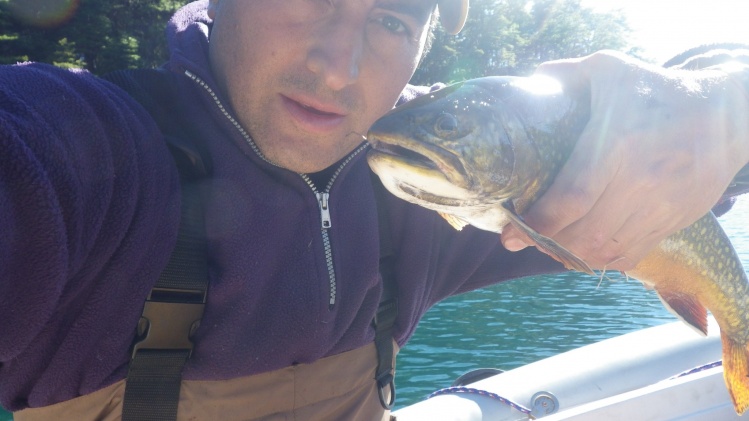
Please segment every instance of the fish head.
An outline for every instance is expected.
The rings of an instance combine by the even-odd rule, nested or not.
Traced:
[[[534,93],[540,82],[528,83],[533,78],[511,77],[488,77],[461,82],[415,99],[394,109],[374,123],[366,137],[372,146],[367,157],[369,165],[393,194],[407,201],[447,214],[457,214],[466,208],[494,206],[513,197],[523,186],[518,183],[521,174],[517,165],[541,167],[530,156],[535,154],[533,140],[528,138],[530,120],[535,130],[542,125],[536,124],[533,115],[543,115],[548,121],[548,106],[539,107],[541,100],[562,93],[558,83],[546,88],[557,93]]]
[[[495,193],[509,182],[513,166],[513,151],[506,133],[493,127],[494,118],[490,105],[496,101],[485,89],[468,82],[461,82],[415,99],[393,110],[374,123],[366,136],[372,147],[368,155],[368,161],[373,171],[379,175],[387,187],[394,187],[394,193],[439,204],[475,200],[479,194],[487,189]]]

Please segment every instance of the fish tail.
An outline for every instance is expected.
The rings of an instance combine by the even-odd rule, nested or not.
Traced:
[[[727,388],[734,404],[734,407],[738,415],[743,414],[749,407],[749,343],[741,343],[731,338],[726,334],[722,332],[723,360],[724,377]]]

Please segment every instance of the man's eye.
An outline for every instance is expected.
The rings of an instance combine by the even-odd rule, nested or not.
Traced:
[[[402,33],[407,32],[407,28],[402,21],[392,16],[385,16],[381,18],[381,23],[384,28],[391,32],[396,33]]]

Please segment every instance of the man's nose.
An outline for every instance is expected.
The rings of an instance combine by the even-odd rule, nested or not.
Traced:
[[[332,22],[320,31],[320,37],[309,52],[307,59],[307,66],[309,70],[319,75],[330,90],[338,91],[354,83],[358,80],[365,36],[365,25],[355,25],[340,17],[336,22]]]

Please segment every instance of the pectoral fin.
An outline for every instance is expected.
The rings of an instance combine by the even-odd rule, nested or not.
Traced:
[[[510,202],[501,203],[508,216],[511,224],[531,238],[539,249],[548,254],[565,265],[568,269],[572,269],[592,275],[596,275],[588,264],[579,258],[549,237],[546,237],[538,233],[525,223],[515,210],[514,205]]]
[[[437,213],[441,216],[454,228],[459,231],[463,229],[466,226],[470,224],[461,218],[453,215],[440,212]]]
[[[699,301],[696,296],[677,291],[661,291],[656,288],[659,297],[666,308],[680,319],[703,335],[707,335],[707,310]]]

